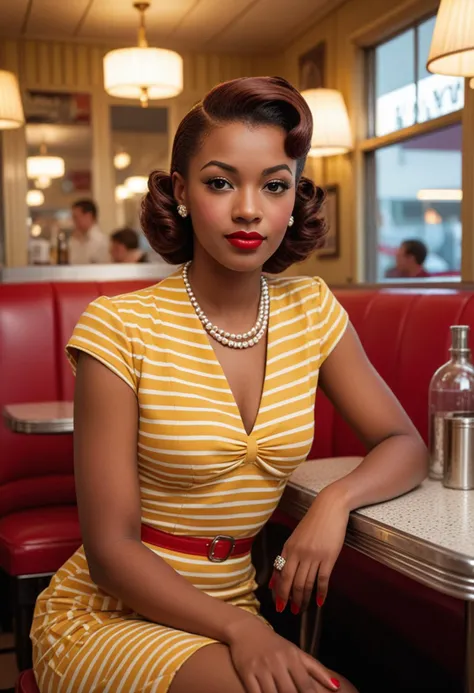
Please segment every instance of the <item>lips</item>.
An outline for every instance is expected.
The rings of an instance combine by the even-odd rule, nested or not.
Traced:
[[[251,232],[240,231],[227,235],[226,238],[230,239],[253,240],[257,240],[261,241],[265,238],[260,234],[256,232]]]
[[[263,236],[257,232],[251,232],[239,231],[234,233],[233,233],[226,236],[226,240],[234,247],[243,251],[251,251],[257,249],[261,245],[264,240]]]

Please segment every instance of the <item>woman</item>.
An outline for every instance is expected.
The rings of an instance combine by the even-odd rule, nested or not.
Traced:
[[[198,693],[283,693],[335,691],[354,693],[352,685],[273,632],[260,616],[250,555],[251,541],[274,511],[290,474],[306,457],[312,444],[315,391],[318,383],[366,442],[370,452],[357,470],[322,491],[277,558],[272,583],[277,611],[305,609],[317,577],[317,603],[323,603],[332,569],[341,549],[350,510],[407,492],[422,480],[427,470],[424,444],[400,406],[369,364],[343,309],[321,279],[264,279],[262,270],[277,274],[319,247],[325,229],[318,217],[323,195],[302,173],[311,139],[311,112],[297,91],[281,78],[248,78],[219,85],[182,120],[175,137],[170,175],[154,171],[142,209],[142,225],[153,248],[171,262],[185,266],[154,287],[117,297],[96,299],[81,317],[67,349],[77,376],[75,403],[75,464],[78,502],[84,545],[59,571],[38,601],[32,631],[36,675],[41,693],[143,692]]]

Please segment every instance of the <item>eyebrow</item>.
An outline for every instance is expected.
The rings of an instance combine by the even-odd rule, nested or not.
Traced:
[[[216,166],[234,174],[238,172],[237,168],[223,162],[215,160],[211,160],[201,168],[201,171],[207,168],[212,166]],[[262,172],[262,176],[266,176],[281,170],[287,170],[292,176],[292,172],[287,164],[278,164],[278,165],[264,169]]]

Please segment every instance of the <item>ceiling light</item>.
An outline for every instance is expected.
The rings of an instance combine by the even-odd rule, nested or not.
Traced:
[[[149,47],[146,37],[144,15],[150,3],[146,2],[138,2],[133,5],[140,13],[140,25],[138,33],[138,47],[113,50],[104,56],[104,87],[107,93],[115,97],[139,100],[143,107],[147,107],[149,100],[170,98],[178,95],[183,89],[183,61],[181,56],[176,52],[164,49]]]
[[[431,72],[446,75],[468,77],[474,77],[474,4],[472,0],[442,0],[437,15],[427,65],[427,69]]]
[[[35,189],[27,191],[26,202],[27,206],[32,207],[41,206],[44,202],[44,193],[40,190]]]
[[[148,188],[148,178],[144,176],[133,176],[125,179],[125,186],[131,193],[138,194],[143,194],[147,192]]]
[[[42,177],[55,178],[59,178],[63,176],[65,171],[65,165],[64,161],[61,157],[51,156],[47,155],[46,145],[42,144],[40,147],[40,156],[32,156],[27,158],[27,176],[31,179],[38,179]]]
[[[352,138],[348,114],[342,94],[338,90],[321,88],[305,90],[302,94],[309,106],[313,117],[313,133],[309,155],[315,157],[324,157],[344,154],[352,148]]]
[[[0,130],[18,128],[24,124],[24,115],[20,92],[17,77],[11,72],[0,69]]]
[[[35,187],[39,189],[45,189],[51,186],[52,181],[50,180],[52,179],[47,176],[43,175],[41,175],[34,181]]]
[[[118,185],[115,189],[115,197],[116,201],[120,201],[123,200],[128,199],[132,197],[133,193],[129,188],[124,185]]]
[[[463,196],[461,189],[420,189],[416,196],[418,200],[427,201],[461,201]]]
[[[131,155],[124,151],[121,151],[114,156],[114,167],[118,170],[122,170],[126,168],[130,165],[131,161]]]

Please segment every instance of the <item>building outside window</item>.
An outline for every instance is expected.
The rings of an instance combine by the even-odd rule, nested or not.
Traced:
[[[429,251],[424,267],[431,276],[459,280],[461,267],[462,133],[462,109],[464,105],[464,79],[430,74],[425,68],[436,17],[431,17],[367,51],[368,97],[368,138],[361,148],[365,151],[366,179],[366,280],[382,281],[395,275],[395,254],[402,241],[414,239],[423,241]]]

